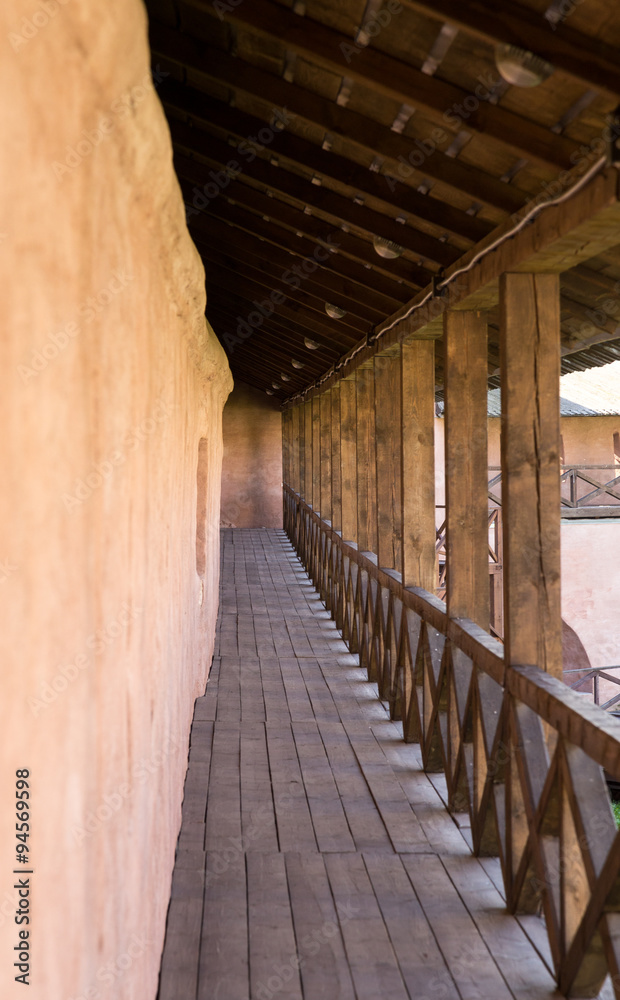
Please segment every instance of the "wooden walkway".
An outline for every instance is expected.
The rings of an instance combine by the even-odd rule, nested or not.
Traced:
[[[445,810],[443,777],[422,773],[417,746],[407,745],[329,618],[283,531],[232,529],[223,533],[221,602],[216,650],[206,695],[196,701],[183,811],[161,971],[159,1000],[456,1000],[541,1000],[555,996],[544,929],[537,917],[515,918],[505,914],[498,860],[471,857],[466,824],[460,827]]]

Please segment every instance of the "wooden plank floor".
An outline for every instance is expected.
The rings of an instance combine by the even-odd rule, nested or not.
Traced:
[[[416,747],[405,743],[325,610],[283,531],[226,529],[223,533],[220,611],[215,656],[205,696],[196,700],[183,809],[160,977],[159,1000],[469,1000],[546,1000],[556,996],[544,928],[535,916],[518,920],[505,912],[498,861],[471,857],[466,826],[459,827],[444,808],[442,776],[425,776]]]

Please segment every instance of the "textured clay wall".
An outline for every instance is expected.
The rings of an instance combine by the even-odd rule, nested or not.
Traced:
[[[223,423],[224,451],[222,478],[221,524],[245,528],[265,527],[282,528],[282,436],[281,413],[277,404],[263,393],[241,382],[236,382],[224,410]]]
[[[582,465],[588,464],[599,465],[613,464],[615,447],[620,458],[620,417],[616,416],[575,417],[566,416],[561,418],[561,430],[565,464]],[[500,466],[500,418],[489,418],[489,466]]]
[[[562,613],[565,620],[577,633],[583,644],[593,668],[620,664],[620,616],[618,604],[620,589],[620,565],[618,558],[620,543],[620,520],[605,519],[600,521],[562,521]],[[620,693],[617,687],[609,696]]]
[[[1,596],[0,748],[0,997],[39,1000],[154,1000],[186,766],[188,731],[195,697],[204,691],[211,651],[217,600],[222,407],[232,383],[224,353],[205,323],[203,270],[186,230],[182,200],[171,166],[171,148],[165,120],[150,80],[145,14],[138,0],[49,0],[45,4],[5,0],[0,9],[1,152],[0,157],[1,417],[0,570]],[[28,768],[31,812],[30,866],[17,862],[14,801],[15,771]],[[29,931],[30,989],[14,979],[19,930]],[[31,879],[21,900],[30,923],[14,923],[18,878]]]

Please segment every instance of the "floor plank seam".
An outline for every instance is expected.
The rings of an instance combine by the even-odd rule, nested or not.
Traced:
[[[551,1000],[557,996],[533,918],[519,920],[507,914],[494,859],[473,859],[464,828],[445,808],[443,777],[424,774],[415,745],[406,744],[355,654],[351,654],[283,531],[226,529],[222,534],[220,602],[211,674],[194,713],[158,1000],[441,1000]]]

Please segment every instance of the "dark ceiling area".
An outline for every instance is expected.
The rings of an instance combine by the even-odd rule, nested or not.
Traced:
[[[146,0],[158,92],[168,118],[190,232],[206,269],[207,317],[227,353],[234,376],[284,401],[318,379],[359,345],[371,343],[377,326],[398,312],[465,255],[535,205],[568,189],[606,152],[605,131],[620,96],[620,6],[604,0],[512,3],[507,0],[338,0],[213,0]],[[562,368],[566,373],[620,359],[620,249],[615,247],[562,274]],[[498,384],[497,311],[489,311],[489,384]],[[533,87],[505,78],[520,72],[538,75]],[[530,57],[516,68],[502,64],[516,52]],[[442,385],[442,349],[437,341],[437,386]]]

